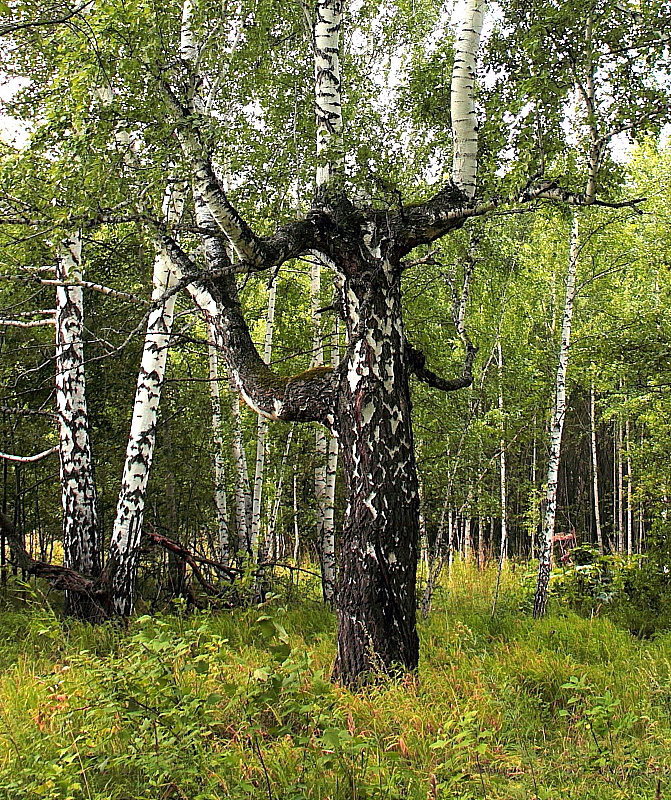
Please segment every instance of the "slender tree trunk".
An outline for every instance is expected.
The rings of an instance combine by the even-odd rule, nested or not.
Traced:
[[[227,565],[229,558],[229,546],[228,515],[226,491],[226,477],[222,428],[221,397],[220,393],[218,352],[215,342],[216,337],[212,324],[208,324],[208,354],[209,382],[212,418],[212,432],[214,479],[214,494],[217,523],[217,559]]]
[[[335,510],[335,499],[339,445],[337,437],[331,434],[328,439],[326,457],[326,466],[323,507],[321,550],[322,556],[322,586],[323,596],[326,603],[333,606],[336,580]],[[339,359],[339,327],[337,319],[334,326],[334,343],[331,348],[331,362],[333,369],[337,367]]]
[[[604,552],[603,538],[600,511],[600,498],[598,474],[597,442],[596,425],[595,400],[594,379],[590,383],[590,434],[592,465],[593,495],[595,521],[597,541],[599,552],[602,556]]]
[[[503,380],[503,360],[500,339],[497,344],[499,387],[498,398],[498,407],[501,418],[500,459],[500,496],[501,520],[500,564],[503,564],[508,556],[508,531],[507,508],[507,471],[504,415]]]
[[[244,444],[240,406],[240,399],[235,387],[231,385],[230,391],[232,424],[231,452],[234,467],[235,485],[235,507],[237,538],[237,551],[241,554],[251,554],[251,543],[250,536],[252,505],[252,496],[249,481],[249,474]]]
[[[154,449],[158,409],[167,360],[167,354],[174,313],[175,294],[159,303],[149,317],[133,409],[132,420],[115,520],[110,543],[106,571],[110,584],[110,600],[112,612],[122,616],[130,615],[133,610],[138,559],[147,484]],[[155,257],[153,279],[154,287],[152,297],[153,301],[160,301],[176,282],[170,259],[161,249]],[[179,189],[165,192],[164,214],[170,224],[180,219],[184,197]]]
[[[538,507],[537,484],[537,449],[536,426],[536,417],[534,414],[533,427],[534,431],[533,436],[533,443],[531,475],[531,482],[532,486],[530,515],[531,517],[531,531],[530,558],[533,560],[536,550],[536,535],[538,524]]]
[[[627,475],[627,554],[629,558],[633,555],[634,545],[633,514],[633,503],[632,470],[630,428],[630,421],[628,416],[625,423],[626,449],[627,453],[626,457]]]
[[[570,248],[566,278],[566,289],[562,321],[559,360],[556,376],[554,405],[550,429],[549,456],[545,501],[545,513],[533,614],[536,619],[545,613],[552,558],[552,546],[555,529],[558,479],[561,451],[561,443],[566,410],[566,382],[576,281],[576,275],[579,252],[578,214],[574,212],[570,240]]]
[[[624,515],[624,478],[623,473],[624,467],[624,463],[622,455],[623,441],[621,420],[618,417],[617,428],[617,508],[618,552],[623,556],[625,552],[625,538]]]
[[[57,286],[56,295],[56,401],[59,424],[60,481],[63,518],[63,537],[64,565],[88,577],[97,577],[100,573],[100,548],[96,502],[96,489],[94,480],[85,385],[83,338],[83,291],[81,286]],[[61,244],[57,265],[56,278],[61,281],[82,281],[80,234],[74,234]],[[65,613],[85,619],[94,620],[99,616],[101,610],[98,605],[84,595],[65,591]]]
[[[293,561],[297,566],[299,559],[299,554],[300,540],[299,531],[298,512],[297,489],[297,476],[296,472],[297,468],[294,462],[293,471],[292,489],[293,511],[293,531],[294,535],[293,552]]]
[[[263,548],[261,533],[261,515],[265,465],[266,445],[268,422],[265,417],[259,416],[257,422],[257,435],[252,507],[251,530],[250,538],[252,553],[260,555]],[[273,279],[268,288],[268,302],[265,328],[263,359],[266,364],[271,362],[276,298],[276,280]]]

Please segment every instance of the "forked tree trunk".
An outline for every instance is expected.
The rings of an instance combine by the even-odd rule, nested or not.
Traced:
[[[570,248],[566,278],[565,300],[562,321],[560,350],[555,385],[555,397],[550,432],[550,446],[545,499],[545,512],[536,590],[534,601],[533,616],[537,619],[545,614],[552,558],[552,546],[555,529],[558,479],[561,451],[562,436],[566,410],[566,382],[576,281],[576,275],[579,250],[578,216],[574,211],[570,237]]]
[[[344,517],[337,589],[338,639],[333,678],[349,685],[365,681],[372,673],[416,670],[418,660],[415,590],[419,532],[419,503],[411,421],[411,408],[400,299],[400,278],[397,265],[374,261],[369,269],[346,280],[342,294],[346,315],[348,347],[338,395],[336,424],[340,440],[347,501]]]
[[[63,537],[64,565],[88,577],[97,577],[100,572],[100,547],[96,503],[96,489],[94,481],[85,386],[83,339],[83,291],[81,286],[57,286],[56,297],[56,400],[59,424],[60,481],[63,517]],[[74,234],[62,243],[57,263],[57,279],[64,282],[81,280],[81,236]],[[84,594],[65,591],[65,613],[92,621],[99,616],[100,608]]]

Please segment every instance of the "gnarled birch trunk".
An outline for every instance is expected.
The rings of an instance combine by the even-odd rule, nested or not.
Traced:
[[[348,501],[344,516],[337,589],[338,638],[334,677],[346,683],[355,683],[378,671],[415,670],[418,658],[415,591],[419,533],[419,500],[411,421],[411,408],[400,298],[400,277],[398,266],[386,259],[378,260],[372,247],[372,258],[358,273],[345,276],[342,293],[348,343],[337,401],[336,418]]]

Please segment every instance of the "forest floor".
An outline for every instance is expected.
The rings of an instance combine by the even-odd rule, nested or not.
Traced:
[[[440,588],[430,618],[421,624],[422,660],[418,680],[388,681],[357,695],[328,683],[334,645],[334,617],[315,600],[275,598],[259,609],[136,617],[125,631],[111,626],[65,625],[36,598],[32,607],[4,609],[0,617],[0,798],[10,800],[243,800],[478,799],[671,799],[671,631],[641,640],[603,616],[581,617],[556,602],[546,620],[532,621],[520,573],[505,573],[495,616],[491,616],[493,575],[459,567]]]

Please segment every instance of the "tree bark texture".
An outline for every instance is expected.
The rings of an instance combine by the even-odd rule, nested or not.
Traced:
[[[131,425],[115,519],[105,570],[110,585],[110,606],[114,614],[125,616],[131,614],[134,606],[135,585],[147,484],[154,450],[159,401],[166,367],[168,348],[174,313],[175,294],[163,299],[165,293],[175,285],[176,279],[168,254],[160,249],[154,260],[152,299],[159,303],[149,316],[134,402]],[[181,215],[183,197],[180,190],[167,191],[164,200],[164,212],[168,222],[175,222]]]
[[[96,578],[100,572],[100,548],[93,468],[86,397],[83,340],[83,289],[75,283],[82,279],[81,258],[81,237],[75,233],[61,243],[56,270],[56,278],[64,283],[56,289],[56,401],[59,425],[60,482],[63,517],[63,536],[64,566],[90,578]],[[88,595],[65,591],[65,613],[85,619],[95,619],[99,612],[98,605]]]
[[[411,407],[400,298],[399,266],[376,256],[373,242],[369,242],[372,258],[359,269],[344,276],[342,287],[348,345],[341,376],[336,413],[347,501],[344,517],[337,588],[338,639],[334,678],[349,685],[364,681],[373,673],[416,670],[418,660],[415,599],[416,570],[419,539],[419,498],[410,413]]]

